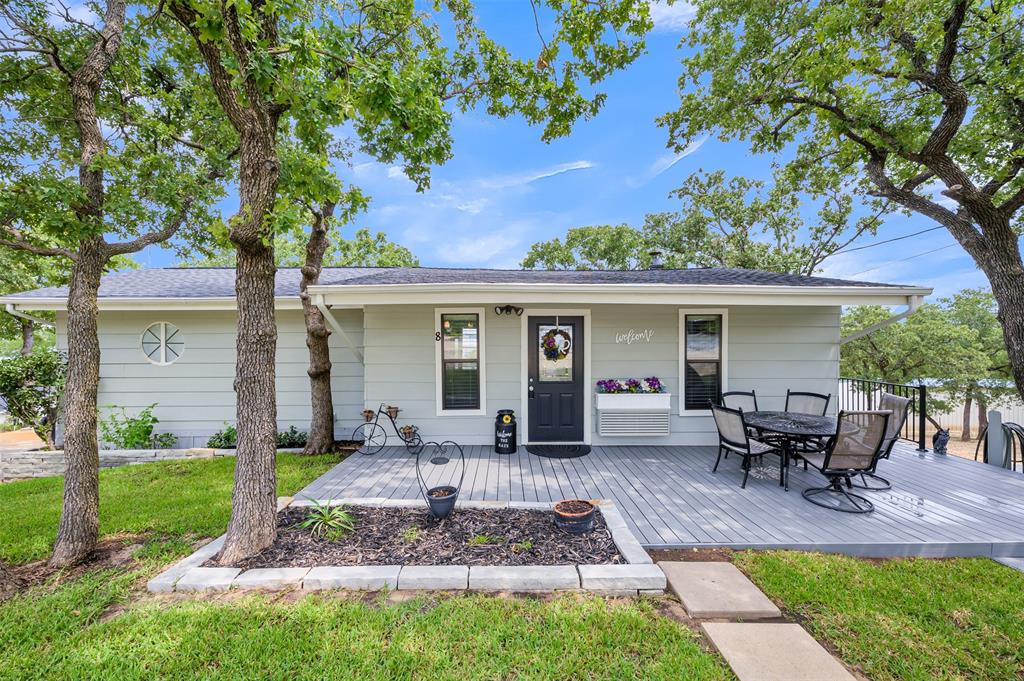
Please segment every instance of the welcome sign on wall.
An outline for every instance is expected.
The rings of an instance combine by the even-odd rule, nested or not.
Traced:
[[[615,333],[615,343],[630,345],[637,343],[651,343],[654,335],[654,329],[645,329],[637,330],[632,328],[627,331]]]

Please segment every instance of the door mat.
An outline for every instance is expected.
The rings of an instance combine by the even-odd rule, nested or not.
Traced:
[[[591,452],[591,445],[584,445],[574,444],[572,445],[528,445],[526,448],[529,453],[539,456],[550,458],[575,458],[585,456]]]

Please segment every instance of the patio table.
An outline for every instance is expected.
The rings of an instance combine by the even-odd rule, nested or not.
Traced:
[[[795,412],[773,411],[755,411],[743,413],[745,423],[763,433],[770,433],[778,438],[783,454],[781,466],[780,483],[788,491],[788,473],[790,458],[799,458],[795,451],[798,444],[807,440],[835,435],[837,427],[837,418],[829,416],[820,416]]]

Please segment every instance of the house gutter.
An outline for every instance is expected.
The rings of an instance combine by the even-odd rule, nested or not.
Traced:
[[[906,318],[917,310],[923,302],[923,295],[908,296],[906,310],[898,314],[844,337],[840,341],[840,346],[844,345],[850,342],[871,334],[881,329],[889,326]]]
[[[354,343],[349,335],[344,330],[334,316],[331,310],[326,304],[322,294],[313,295],[313,303],[321,313],[332,329],[335,332],[340,336],[347,346],[359,360],[361,364],[365,365],[365,360],[362,352]]]
[[[54,322],[34,316],[18,310],[17,305],[12,303],[7,303],[5,306],[5,311],[14,317],[26,320],[38,325],[53,327],[55,326]]]

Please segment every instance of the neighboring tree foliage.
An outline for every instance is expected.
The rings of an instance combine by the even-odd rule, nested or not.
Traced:
[[[28,252],[2,248],[0,252],[0,295],[14,293],[41,287],[67,284],[68,269],[66,262],[60,259],[37,255]],[[39,340],[44,348],[53,347],[54,335],[47,326],[37,324],[30,320],[3,313],[0,317],[0,355],[10,355],[12,350],[24,355],[30,354]],[[44,318],[53,316],[40,313],[32,316]]]
[[[652,27],[646,1],[614,0],[566,4],[556,0],[536,3],[539,42],[537,59],[517,59],[485,34],[467,0],[451,0],[426,7],[393,0],[368,5],[360,2],[210,3],[197,0],[173,0],[166,5],[204,57],[204,72],[239,143],[239,209],[227,226],[226,240],[236,248],[236,294],[238,314],[236,390],[238,443],[231,519],[219,561],[230,564],[268,546],[276,536],[274,454],[276,413],[274,371],[276,340],[274,305],[275,236],[304,223],[326,202],[343,205],[348,190],[321,173],[296,172],[295,168],[332,168],[342,134],[352,133],[352,144],[381,162],[399,162],[410,180],[426,188],[431,167],[450,158],[452,112],[479,106],[494,116],[522,115],[529,123],[544,124],[544,140],[567,134],[576,120],[596,114],[604,96],[584,94],[580,85],[592,85],[636,59],[644,47],[640,37]]]
[[[810,275],[817,271],[826,259],[851,244],[864,233],[874,233],[881,217],[877,212],[854,218],[852,200],[843,192],[823,192],[817,203],[817,215],[809,225],[805,218],[797,189],[780,180],[766,191],[763,183],[738,177],[727,180],[722,171],[692,174],[674,194],[682,203],[680,211],[649,214],[640,229],[627,225],[582,227],[569,230],[563,242],[560,238],[534,244],[520,265],[527,269],[642,269],[650,266],[652,251],[662,252],[666,268],[683,268],[690,266],[752,269]]]
[[[64,440],[67,465],[62,513],[51,563],[59,567],[79,561],[93,549],[98,536],[98,483],[97,398],[100,352],[97,330],[97,292],[104,269],[116,259],[178,235],[205,234],[208,223],[202,209],[217,196],[220,158],[202,153],[204,139],[222,139],[204,102],[210,101],[196,85],[196,70],[183,50],[169,54],[156,33],[166,21],[158,12],[149,16],[136,7],[129,11],[124,0],[109,0],[93,5],[103,17],[72,16],[64,4],[33,0],[0,5],[0,94],[6,106],[0,129],[0,246],[42,257],[56,257],[69,272],[68,335],[75,340],[69,345]]]
[[[337,225],[331,225],[326,232],[322,267],[418,267],[420,262],[408,248],[389,240],[384,232],[373,233],[367,228],[357,229],[350,239],[346,239]],[[277,267],[302,267],[306,257],[305,250],[312,231],[302,231],[298,239],[294,233],[276,235],[274,248]],[[206,257],[187,259],[181,264],[194,267],[233,267],[235,263],[235,250],[221,250]]]
[[[781,176],[812,194],[853,188],[872,210],[895,210],[922,215],[945,227],[986,274],[996,301],[1017,390],[1024,396],[1024,267],[1018,241],[1024,195],[1024,4],[1019,0],[974,0],[786,3],[773,0],[702,0],[686,40],[691,49],[683,59],[680,107],[662,118],[676,150],[705,135],[749,140],[752,152],[778,155]]]
[[[926,304],[905,320],[848,343],[841,349],[841,375],[903,384],[925,380],[933,391],[928,401],[939,410],[947,410],[958,404],[964,404],[962,438],[971,439],[971,404],[977,404],[979,423],[984,426],[987,410],[1016,392],[1010,375],[1006,351],[992,295],[985,291],[969,289],[933,304]],[[843,315],[842,332],[846,335],[888,318],[892,313],[888,308],[875,306],[852,307]]]
[[[0,396],[6,404],[6,409],[16,423],[24,427],[29,427],[52,448],[55,442],[56,430],[67,373],[67,361],[63,354],[55,351],[38,349],[33,353],[0,360]]]

